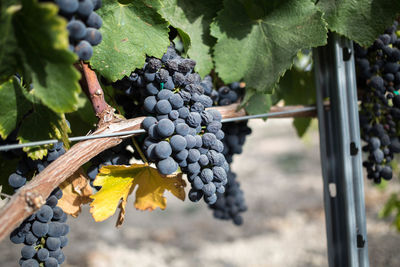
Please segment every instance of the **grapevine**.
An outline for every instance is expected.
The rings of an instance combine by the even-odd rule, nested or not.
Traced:
[[[62,250],[68,243],[67,216],[78,216],[82,205],[88,204],[95,222],[105,220],[119,210],[116,226],[121,226],[129,209],[127,205],[128,197],[134,198],[134,207],[141,211],[167,208],[166,192],[183,201],[199,202],[202,198],[215,218],[232,221],[236,225],[245,224],[245,194],[240,185],[243,178],[233,172],[236,156],[243,152],[246,139],[252,132],[247,120],[226,122],[225,119],[287,110],[287,116],[302,117],[293,123],[300,136],[306,131],[315,112],[295,112],[297,107],[315,106],[314,92],[308,83],[312,78],[309,70],[297,68],[296,62],[309,49],[326,45],[328,30],[347,37],[357,43],[355,47],[360,106],[361,137],[367,144],[363,147],[367,177],[377,183],[395,178],[396,154],[400,152],[399,126],[400,112],[400,43],[398,22],[392,23],[400,14],[400,4],[397,0],[374,3],[360,1],[355,5],[325,1],[290,0],[275,4],[264,1],[189,1],[35,0],[6,1],[0,5],[0,146],[18,144],[23,147],[0,152],[0,173],[1,196],[10,196],[0,215],[0,240],[8,235],[13,243],[22,244],[20,266],[60,266],[66,259]],[[73,144],[68,138],[87,135],[94,138]],[[141,133],[123,133],[140,129]]]

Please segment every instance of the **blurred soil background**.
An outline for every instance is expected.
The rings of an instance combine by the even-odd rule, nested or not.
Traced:
[[[142,212],[134,210],[131,196],[127,209],[127,214],[123,228],[115,229],[116,216],[102,223],[94,223],[86,206],[78,219],[69,219],[70,229],[68,246],[64,250],[66,261],[62,266],[69,267],[129,267],[133,266],[148,267],[195,267],[199,266],[216,267],[254,267],[297,266],[302,267],[327,266],[325,223],[322,194],[322,183],[319,154],[319,140],[316,124],[302,140],[297,137],[290,119],[271,120],[265,123],[261,120],[254,120],[249,123],[254,133],[248,137],[242,154],[234,158],[233,170],[237,173],[246,197],[249,209],[244,215],[244,225],[240,227],[234,226],[231,222],[215,220],[203,201],[194,204],[189,201],[181,202],[168,193],[168,205],[166,211]],[[387,189],[380,190],[365,179],[365,186],[370,266],[400,267],[400,235],[391,225],[390,220],[379,219],[378,214],[391,192],[399,191],[398,182],[392,181]],[[8,239],[0,243],[0,266],[18,266],[21,246],[12,244]]]

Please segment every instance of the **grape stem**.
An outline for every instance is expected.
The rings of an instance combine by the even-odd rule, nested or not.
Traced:
[[[82,141],[74,145],[63,155],[49,165],[41,172],[25,185],[17,191],[0,211],[0,241],[10,234],[23,220],[38,210],[54,189],[73,174],[84,164],[102,152],[121,143],[123,139],[133,136],[135,134],[127,134],[127,135],[115,137],[107,137]],[[141,129],[141,124],[145,117],[139,117],[127,120],[113,120],[99,125],[93,135],[114,133]],[[221,114],[223,119],[239,117],[246,115],[245,110],[239,109],[239,104],[233,104],[228,106],[214,107],[210,109],[217,109]],[[289,114],[276,117],[315,117],[316,112],[307,111],[302,113]],[[272,106],[270,112],[276,112],[304,108],[304,106],[284,106],[286,107]],[[31,204],[36,202],[36,206]]]
[[[111,121],[115,118],[114,114],[114,110],[111,106],[106,103],[104,96],[104,92],[99,83],[96,73],[90,68],[88,64],[81,61],[80,63],[81,71],[83,75],[81,82],[81,86],[91,102],[96,115],[99,119],[98,125],[101,125],[107,122]]]
[[[148,162],[145,156],[135,138],[135,137],[132,136],[132,141],[136,149],[136,150],[139,154],[142,160],[145,164],[148,164]]]

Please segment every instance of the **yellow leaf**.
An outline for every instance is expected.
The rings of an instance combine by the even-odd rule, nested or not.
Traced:
[[[89,183],[87,178],[81,168],[72,175],[67,180],[60,184],[60,188],[61,188],[63,192],[63,196],[58,202],[58,206],[63,209],[63,211],[72,216],[77,217],[81,211],[81,205],[91,202],[90,197],[92,193],[92,190]]]
[[[117,224],[119,226],[123,223],[127,199],[128,195],[132,193],[137,185],[135,205],[136,209],[143,210],[148,210],[152,211],[158,207],[161,209],[166,209],[166,199],[164,196],[165,189],[169,191],[178,198],[183,201],[185,198],[185,193],[184,188],[186,184],[182,178],[182,174],[171,175],[167,176],[161,175],[155,168],[151,167],[147,164],[134,164],[130,166],[119,165],[102,167],[93,184],[102,187],[97,193],[90,197],[94,199],[90,206],[92,215],[95,221],[102,221],[108,218],[114,214],[118,206],[120,207],[120,212]]]

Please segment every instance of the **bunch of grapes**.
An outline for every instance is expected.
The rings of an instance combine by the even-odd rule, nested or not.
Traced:
[[[242,97],[244,93],[244,87],[241,87],[241,84],[238,82],[234,82],[228,86],[226,85],[220,87],[217,92],[218,94],[218,105],[221,106],[229,105],[238,101],[240,97]]]
[[[145,66],[111,85],[117,89],[116,101],[123,107],[127,118],[150,114],[154,116],[145,119],[142,126],[149,132],[149,136],[141,142],[145,149],[147,158],[158,163],[159,170],[165,173],[176,170],[178,166],[188,174],[188,180],[193,184],[188,196],[192,201],[196,201],[206,194],[203,190],[213,189],[212,185],[204,186],[210,181],[215,184],[217,200],[213,205],[209,203],[209,207],[214,211],[214,216],[219,219],[232,219],[236,225],[242,224],[242,218],[239,213],[243,212],[247,209],[239,183],[235,179],[236,175],[230,171],[227,162],[231,163],[234,154],[240,154],[247,135],[251,134],[251,129],[247,125],[247,121],[226,123],[220,128],[220,115],[211,110],[205,111],[196,101],[206,108],[212,105],[228,105],[237,101],[244,95],[244,85],[237,82],[221,87],[216,91],[213,87],[213,82],[211,76],[206,76],[202,81],[199,75],[193,72],[194,62],[185,60],[192,65],[188,71],[179,70],[179,64],[184,65],[183,60],[171,45],[161,60],[148,58]],[[213,146],[215,151],[224,155],[227,161],[222,166],[226,174],[226,182],[222,187],[221,182],[225,181],[225,176],[222,172],[222,179],[216,179],[213,170],[223,172],[220,168],[210,168],[210,160],[215,153],[203,146],[203,138],[207,138],[208,129],[215,132],[216,141]],[[196,112],[196,105],[200,107],[201,127],[187,124],[187,116],[192,112]],[[164,129],[175,133],[163,139],[158,135]],[[165,122],[168,126],[163,126],[164,121],[159,125],[161,119],[168,119],[173,123]],[[200,155],[197,164],[188,165]],[[214,130],[208,125],[211,123],[217,126]],[[161,161],[167,156],[173,159]],[[196,174],[191,174],[193,166]],[[197,173],[199,164],[201,171]],[[165,164],[170,170],[161,165]],[[186,131],[182,132],[181,126]],[[183,150],[178,150],[185,145]],[[175,103],[177,101],[184,103]]]
[[[187,175],[192,187],[189,193],[189,200],[198,201],[202,198],[209,204],[213,204],[217,199],[217,193],[224,193],[227,180],[227,173],[229,166],[222,152],[224,148],[221,140],[225,136],[222,130],[221,117],[219,111],[207,109],[213,105],[213,101],[206,93],[212,90],[204,84],[208,81],[202,81],[200,76],[194,72],[195,61],[180,57],[174,47],[170,46],[161,59],[148,57],[143,68],[134,72],[128,77],[116,82],[112,85],[123,93],[121,97],[117,98],[117,102],[124,107],[127,117],[142,115],[148,116],[143,122],[142,126],[146,130],[148,135],[142,143],[146,158],[151,162],[156,163],[157,168],[161,174],[167,175],[177,171],[178,167]]]
[[[223,124],[222,131],[226,134],[222,140],[224,147],[223,153],[228,163],[232,163],[234,154],[242,154],[242,148],[245,142],[247,136],[251,134],[251,129],[247,126],[248,120],[243,121],[231,122]],[[216,106],[225,106],[234,103],[240,99],[244,94],[245,89],[243,84],[237,82],[227,85],[222,86],[217,90],[213,89],[212,84],[212,80],[210,76],[206,76],[202,83],[206,87],[211,89],[206,90],[206,94],[210,96],[213,100]]]
[[[54,0],[55,4],[59,7],[59,15],[68,20],[67,29],[69,33],[69,46],[70,50],[76,53],[81,60],[89,60],[93,53],[93,46],[99,45],[102,40],[102,36],[99,30],[102,25],[102,19],[95,11],[100,8],[102,4],[101,0]],[[41,0],[45,2],[51,0]]]
[[[396,21],[393,26],[386,30],[384,34],[380,35],[373,45],[365,49],[356,44],[355,50],[357,73],[357,83],[360,90],[361,101],[360,116],[361,137],[366,143],[362,151],[369,153],[367,159],[362,163],[367,171],[367,177],[376,183],[380,183],[382,178],[389,181],[392,177],[392,169],[390,165],[395,153],[400,153],[400,144],[398,136],[398,132],[400,119],[400,96],[398,91],[400,88],[400,40],[396,34],[398,27],[398,22]]]
[[[68,242],[68,238],[66,236],[69,231],[69,226],[66,224],[67,216],[60,207],[57,206],[58,201],[62,196],[62,191],[57,187],[47,199],[45,204],[35,213],[23,221],[23,223],[11,233],[10,238],[13,243],[18,244],[24,243],[25,245],[21,250],[21,258],[19,262],[21,267],[37,267],[41,266],[50,267],[56,267],[63,263],[65,259],[62,248],[66,246]],[[9,184],[16,190],[21,187],[26,183],[28,175],[35,172],[40,172],[49,164],[60,156],[65,153],[62,143],[58,143],[51,149],[49,149],[47,157],[43,160],[37,160],[33,161],[25,156],[19,161],[16,172],[9,175]]]
[[[218,198],[215,204],[209,206],[213,211],[213,216],[218,219],[225,220],[232,220],[235,225],[240,225],[243,223],[243,219],[240,213],[244,212],[248,209],[245,203],[244,194],[240,187],[240,183],[236,181],[236,174],[229,170],[228,175],[228,182],[226,186],[226,191],[222,194],[218,195]]]
[[[252,133],[251,128],[247,126],[248,122],[246,119],[245,121],[233,122],[228,123],[224,124],[223,129],[225,133],[225,137],[223,140],[224,145],[224,149],[223,153],[227,159],[228,163],[232,163],[234,154],[241,154],[243,150],[243,146],[246,140],[246,137]]]
[[[240,187],[240,183],[236,179],[236,174],[230,170],[228,173],[228,184],[225,186],[226,190],[223,194],[217,194],[218,198],[216,204],[209,206],[214,212],[213,214],[215,218],[226,220],[232,219],[235,225],[240,225],[244,222],[240,213],[247,211],[247,207],[245,203],[244,194]],[[222,128],[225,133],[225,136],[223,140],[224,145],[224,149],[223,153],[227,161],[232,165],[233,159],[233,154],[242,154],[242,148],[245,142],[247,135],[251,134],[251,130],[247,125],[247,121],[243,121],[239,122],[235,122],[225,123]]]
[[[225,187],[226,189],[224,193],[217,193],[217,200],[215,204],[209,206],[213,211],[214,218],[225,220],[232,220],[235,225],[240,225],[244,222],[240,214],[248,209],[245,203],[243,191],[241,190],[239,182],[236,181],[236,174],[231,171],[227,172],[228,181]],[[247,125],[248,120],[244,121],[224,123],[222,129],[225,134],[224,138],[222,140],[224,147],[223,153],[228,163],[232,164],[234,154],[241,154],[244,143],[247,135],[251,134],[251,130]],[[204,79],[207,85],[211,89],[207,91],[210,96],[216,104],[222,106],[231,104],[239,100],[243,96],[244,90],[244,86],[237,82],[227,85],[222,86],[217,90],[213,90],[211,78],[209,76]]]

